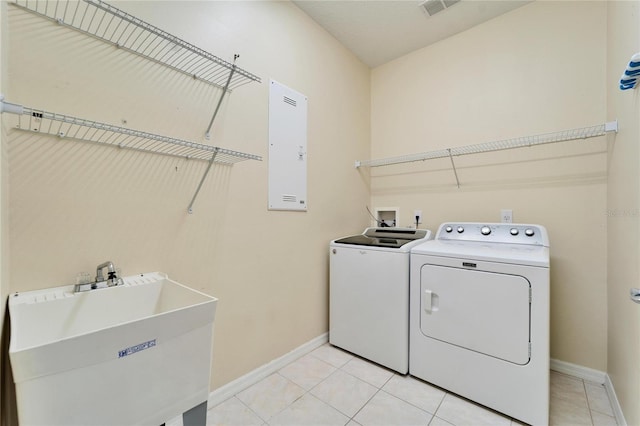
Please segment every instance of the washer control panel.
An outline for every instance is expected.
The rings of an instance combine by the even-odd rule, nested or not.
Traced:
[[[547,231],[543,226],[530,224],[498,223],[479,223],[468,222],[464,223],[443,223],[440,227],[436,236],[438,240],[472,241],[481,242],[504,243],[549,246]]]

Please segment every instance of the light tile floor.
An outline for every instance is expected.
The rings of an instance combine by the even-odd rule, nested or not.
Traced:
[[[325,344],[229,399],[208,410],[207,426],[219,425],[268,426],[289,425],[295,426],[312,425],[383,426],[428,425],[432,426],[499,425],[509,426],[520,425],[517,421],[409,376],[403,376],[330,345]],[[615,426],[616,422],[604,386],[551,371],[550,408],[550,425],[576,425]]]

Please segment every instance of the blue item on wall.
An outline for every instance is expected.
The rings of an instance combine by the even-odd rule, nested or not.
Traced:
[[[620,82],[620,89],[623,90],[635,89],[637,85],[638,77],[640,77],[640,52],[633,55],[629,63],[621,77]]]

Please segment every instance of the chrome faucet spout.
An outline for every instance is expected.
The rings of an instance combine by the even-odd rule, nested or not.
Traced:
[[[100,288],[112,287],[117,285],[124,284],[124,280],[118,277],[115,266],[113,266],[113,262],[107,260],[107,261],[97,266],[96,271],[96,280],[93,282],[80,281],[82,280],[78,279],[78,283],[73,288],[74,294],[82,291],[93,290]],[[107,267],[107,278],[102,274],[102,270]]]
[[[96,279],[96,283],[107,281],[107,286],[111,286],[118,285],[120,281],[117,276],[115,267],[111,261],[107,261],[97,266]],[[107,278],[103,277],[102,270],[107,267]]]
[[[117,275],[116,269],[111,261],[107,261],[97,266],[95,281],[93,282],[78,282],[74,287],[74,293],[90,290],[115,286],[125,283]],[[103,274],[103,269],[107,268],[107,278]]]
[[[115,273],[115,269],[112,262],[111,261],[107,261],[97,266],[96,278],[96,282],[100,282],[105,281],[105,279],[102,273],[103,268],[107,268],[108,272],[108,274]]]

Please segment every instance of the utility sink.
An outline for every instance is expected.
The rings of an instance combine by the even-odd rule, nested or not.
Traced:
[[[166,274],[156,272],[124,277],[122,285],[74,293],[74,285],[13,294],[8,298],[11,323],[11,336],[9,352],[16,390],[20,425],[130,425],[139,424],[160,425],[207,401],[209,390],[213,329],[217,299],[170,280]]]

